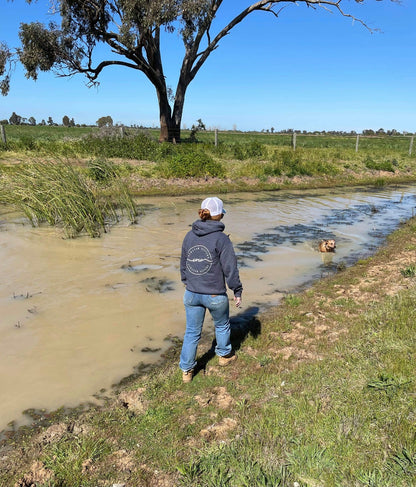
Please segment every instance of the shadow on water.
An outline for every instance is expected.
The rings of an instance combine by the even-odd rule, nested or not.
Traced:
[[[259,307],[253,306],[230,318],[231,332],[231,341],[233,350],[238,351],[241,347],[242,343],[250,336],[257,339],[261,332],[261,322],[258,317]],[[215,356],[216,339],[215,341],[215,337],[211,344],[211,348],[200,357],[198,358],[198,362],[195,371],[195,376],[201,371],[205,371],[208,364]]]

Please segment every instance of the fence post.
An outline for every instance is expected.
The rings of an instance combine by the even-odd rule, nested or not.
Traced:
[[[355,152],[358,152],[359,144],[359,138],[360,138],[359,134],[357,134],[356,141]]]
[[[5,145],[7,144],[6,135],[4,125],[0,125],[0,132],[2,141],[4,144]]]
[[[218,145],[218,129],[215,129],[215,147],[219,146]]]
[[[296,150],[296,135],[295,131],[292,135],[292,144],[293,150]]]
[[[412,136],[410,140],[409,155],[413,154],[412,153],[414,138],[414,136]]]

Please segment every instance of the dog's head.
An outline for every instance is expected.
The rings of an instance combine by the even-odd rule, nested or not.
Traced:
[[[321,242],[320,246],[320,250],[324,252],[334,252],[335,248],[336,248],[336,244],[334,239],[328,239],[330,240],[325,240]]]

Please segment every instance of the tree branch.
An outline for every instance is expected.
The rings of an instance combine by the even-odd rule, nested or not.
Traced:
[[[72,71],[68,74],[61,74],[57,73],[57,77],[62,77],[73,76],[78,73],[85,74],[87,77],[91,86],[97,84],[96,80],[103,69],[108,66],[115,65],[123,66],[139,70],[141,69],[135,64],[122,61],[112,60],[110,61],[104,61],[98,64],[98,66],[94,68],[91,67],[91,63],[86,69],[75,63],[74,64],[68,63],[68,68]]]
[[[191,79],[193,79],[210,54],[217,48],[221,39],[228,35],[230,31],[250,14],[255,11],[262,11],[269,12],[277,18],[283,9],[289,6],[288,4],[297,4],[302,3],[315,9],[322,8],[332,13],[331,7],[335,8],[343,17],[346,17],[358,22],[372,33],[377,30],[369,27],[363,20],[345,12],[341,7],[342,0],[277,0],[273,1],[267,0],[260,0],[246,8],[225,26],[215,37],[211,42],[208,29],[206,30],[208,41],[208,45],[206,49],[197,54],[198,60],[191,70],[190,75]],[[212,8],[217,10],[222,2],[220,1],[217,2],[213,1]],[[286,5],[281,6],[277,11],[275,7],[284,2]],[[391,0],[394,2],[399,3],[400,0]]]

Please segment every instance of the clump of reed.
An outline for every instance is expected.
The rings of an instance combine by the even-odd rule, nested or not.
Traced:
[[[0,183],[0,202],[8,204],[13,206],[25,214],[34,227],[46,221],[50,225],[62,226],[66,237],[74,237],[81,233],[85,233],[92,237],[96,237],[108,230],[108,225],[117,221],[119,212],[126,211],[133,222],[137,215],[137,210],[125,184],[115,180],[111,183],[111,191],[85,176],[82,171],[68,163],[53,163],[39,162],[20,166],[7,177],[3,177]]]

